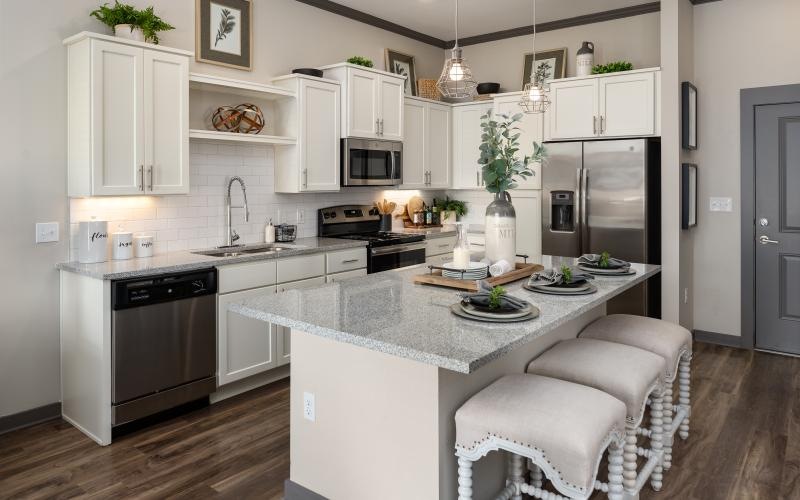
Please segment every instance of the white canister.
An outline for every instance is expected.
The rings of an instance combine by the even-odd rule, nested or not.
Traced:
[[[125,260],[133,258],[133,235],[129,232],[116,232],[112,234],[112,258],[115,260]]]
[[[134,253],[137,258],[148,257],[152,257],[153,255],[154,240],[153,236],[145,235],[142,235],[134,237]]]
[[[107,259],[107,246],[108,242],[107,221],[99,221],[94,219],[90,221],[83,221],[79,222],[78,261],[81,263],[94,263],[105,262]]]

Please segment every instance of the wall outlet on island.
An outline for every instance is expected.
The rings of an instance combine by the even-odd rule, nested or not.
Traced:
[[[315,420],[315,397],[313,393],[303,392],[303,415],[305,419],[314,422]]]

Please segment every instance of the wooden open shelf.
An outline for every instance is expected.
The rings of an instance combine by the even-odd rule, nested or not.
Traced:
[[[293,137],[283,136],[276,136],[261,134],[243,134],[211,130],[191,129],[189,132],[190,139],[207,140],[241,143],[277,145],[293,145],[297,143],[297,139]]]
[[[263,100],[291,99],[296,98],[296,93],[290,90],[276,86],[271,85],[219,77],[216,76],[191,73],[189,78],[190,80],[190,89],[218,93],[222,93],[233,96]]]

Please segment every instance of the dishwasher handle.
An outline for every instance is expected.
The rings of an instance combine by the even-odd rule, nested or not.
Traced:
[[[120,310],[197,297],[199,296],[217,294],[217,272],[215,268],[194,271],[163,274],[150,277],[112,281],[112,310]]]

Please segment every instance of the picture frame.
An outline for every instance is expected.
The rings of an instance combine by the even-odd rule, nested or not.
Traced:
[[[252,71],[252,49],[253,45],[252,32],[252,2],[248,0],[196,0],[195,13],[195,57],[198,62],[214,64],[248,71]]]
[[[567,48],[562,48],[536,52],[535,57],[533,53],[527,53],[524,55],[523,68],[523,77],[521,89],[530,81],[531,72],[533,71],[533,63],[535,58],[538,67],[544,64],[548,64],[546,82],[547,81],[566,77],[566,68]]]
[[[681,83],[681,93],[682,141],[682,148],[686,150],[696,150],[698,147],[697,118],[697,98],[698,94],[697,89],[694,85],[687,81]]]
[[[407,96],[418,96],[414,56],[406,54],[387,48],[385,51],[385,58],[386,70],[392,73],[406,76],[404,92]]]
[[[697,164],[682,163],[681,182],[682,186],[681,199],[681,227],[685,230],[697,226]]]

